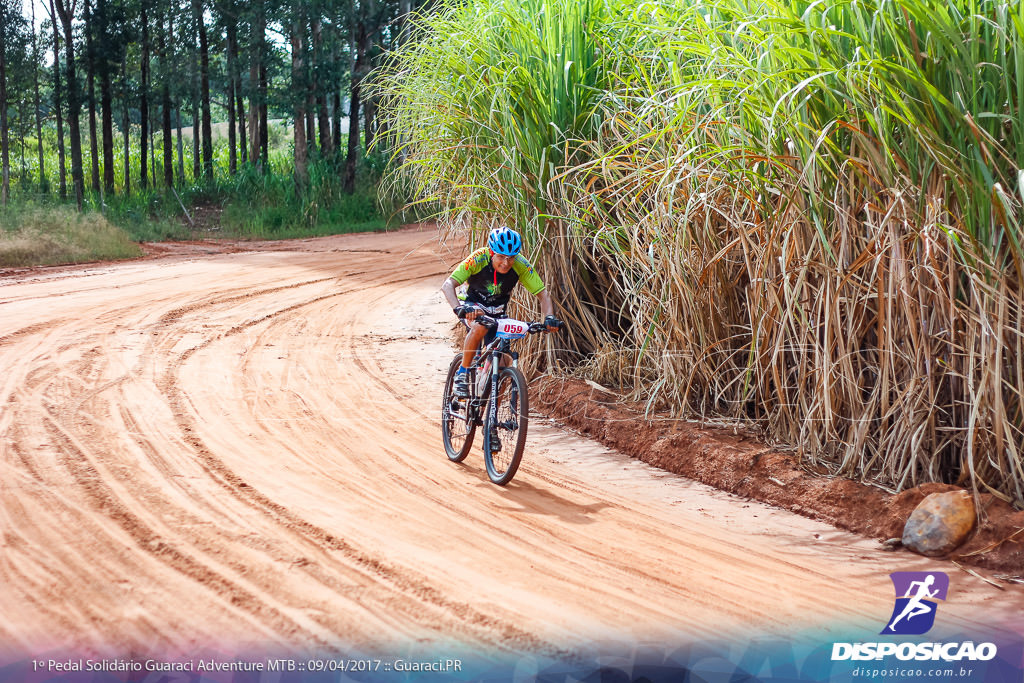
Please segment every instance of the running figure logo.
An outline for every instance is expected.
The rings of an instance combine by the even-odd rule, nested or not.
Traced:
[[[890,575],[894,585],[896,596],[893,612],[886,627],[880,634],[917,635],[924,634],[933,627],[937,608],[937,600],[946,600],[950,578],[943,572],[895,572]]]

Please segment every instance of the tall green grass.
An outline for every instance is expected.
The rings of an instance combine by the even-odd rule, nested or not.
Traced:
[[[392,204],[382,207],[377,195],[373,177],[365,177],[357,185],[360,189],[352,195],[344,193],[341,170],[331,162],[319,161],[309,165],[309,183],[304,191],[298,191],[292,175],[290,163],[281,158],[270,174],[263,173],[251,167],[243,168],[236,176],[226,176],[218,183],[217,193],[223,200],[222,228],[225,234],[243,237],[280,239],[383,229],[399,220]],[[371,175],[364,170],[363,176]]]
[[[406,145],[392,185],[414,188],[423,200],[437,203],[448,226],[482,229],[507,220],[528,232],[530,246],[575,332],[567,359],[599,380],[678,415],[723,415],[762,424],[770,438],[798,446],[803,456],[844,474],[898,488],[929,480],[955,481],[1024,505],[1024,385],[1021,245],[1024,81],[1024,5],[994,0],[804,1],[760,0],[596,0],[580,10],[566,0],[452,2],[419,21],[420,40],[393,59],[378,87],[396,106],[393,126]],[[567,87],[543,91],[532,84],[559,71]],[[552,49],[545,35],[582,36]],[[535,78],[520,77],[518,64],[529,64]]]
[[[80,213],[67,206],[34,204],[10,208],[0,208],[0,266],[9,267],[67,264],[101,260],[113,260],[142,256],[142,251],[126,232],[106,220],[102,215],[92,212]]]
[[[140,186],[137,130],[133,131],[131,192],[124,192],[123,146],[115,145],[115,193],[91,190],[89,153],[84,149],[86,178],[85,209],[99,212],[138,241],[215,237],[279,239],[381,229],[409,216],[390,201],[378,202],[376,190],[384,163],[380,152],[362,156],[357,166],[357,192],[351,196],[342,191],[340,159],[315,159],[310,165],[310,182],[304,192],[297,191],[293,177],[292,150],[280,124],[271,126],[269,159],[263,168],[239,163],[237,173],[230,174],[227,141],[217,139],[214,149],[214,180],[192,177],[192,148],[189,140],[183,147],[185,178],[178,176],[175,156],[175,188],[166,189],[163,177],[162,136],[155,136],[155,159],[146,188]],[[29,141],[24,170],[18,157],[14,172],[12,206],[57,202],[58,173],[55,139],[47,140],[44,157],[46,191],[40,189],[34,139]],[[194,225],[191,214],[199,209],[205,220]],[[73,196],[68,175],[69,196]]]

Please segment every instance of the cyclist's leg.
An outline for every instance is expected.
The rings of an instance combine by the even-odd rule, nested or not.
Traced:
[[[488,331],[484,326],[475,321],[468,324],[469,328],[465,339],[462,363],[462,367],[468,369],[472,363],[473,357]]]

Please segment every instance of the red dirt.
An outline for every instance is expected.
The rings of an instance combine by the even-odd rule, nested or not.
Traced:
[[[579,380],[540,377],[534,384],[535,407],[582,433],[647,464],[693,479],[727,492],[763,502],[881,541],[901,536],[905,522],[915,508],[928,494],[960,488],[949,484],[927,483],[894,495],[880,489],[848,479],[807,471],[795,454],[766,446],[753,433],[677,420],[651,420],[644,417],[640,407],[622,401]],[[955,562],[1018,575],[1024,574],[1024,513],[989,494],[979,496],[979,523],[966,542],[946,558]]]
[[[798,633],[834,634],[836,625],[875,634],[894,603],[888,577],[893,571],[940,569],[944,563],[902,552],[882,553],[871,541],[766,505],[747,502],[605,451],[604,447],[536,420],[530,426],[527,458],[507,488],[488,483],[479,442],[462,464],[446,459],[440,437],[440,389],[451,355],[452,317],[437,288],[461,257],[428,228],[283,242],[173,245],[175,254],[120,264],[36,270],[0,278],[0,587],[0,663],[65,650],[92,657],[186,657],[213,644],[224,654],[296,648],[302,652],[401,653],[426,660],[461,645],[473,652],[534,653],[565,659],[612,644],[614,651],[635,652],[654,643],[745,642],[754,637],[789,638]],[[873,535],[885,537],[915,502],[908,495],[885,506],[874,490],[801,472],[791,458],[746,436],[676,422],[651,426],[578,382],[533,393],[539,403],[558,401],[565,421],[660,465],[747,495],[792,494],[803,512],[851,529],[853,519],[878,520]],[[1018,638],[1024,611],[1024,591],[997,592],[985,576],[958,576],[956,594],[943,607],[943,632]],[[631,422],[620,430],[604,423],[622,417]]]

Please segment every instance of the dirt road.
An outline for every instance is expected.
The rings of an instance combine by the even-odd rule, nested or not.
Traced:
[[[0,278],[0,615],[0,639],[8,657],[64,649],[92,655],[155,652],[174,658],[214,642],[222,650],[433,650],[454,643],[484,651],[564,655],[605,642],[658,643],[810,633],[827,639],[851,631],[873,639],[893,609],[891,571],[932,569],[950,573],[953,587],[936,630],[967,632],[996,627],[1021,632],[1022,592],[997,589],[946,564],[894,552],[793,515],[721,494],[641,465],[538,420],[532,424],[524,463],[514,482],[504,489],[488,483],[478,446],[463,465],[447,461],[438,437],[439,387],[451,352],[452,317],[437,288],[460,256],[441,246],[431,230],[407,230],[246,247],[239,253],[190,253],[114,265],[23,273]]]

